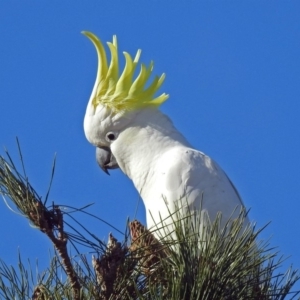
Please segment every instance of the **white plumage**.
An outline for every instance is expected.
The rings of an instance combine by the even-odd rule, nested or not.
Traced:
[[[112,98],[110,104],[106,105],[107,96],[102,96],[98,88],[102,81],[107,79],[99,79],[99,68],[98,75],[87,109],[84,122],[85,133],[88,140],[97,147],[97,159],[99,164],[104,171],[118,167],[132,180],[145,205],[148,228],[152,228],[173,213],[179,205],[184,213],[187,205],[191,211],[201,209],[207,212],[210,219],[214,220],[218,212],[222,212],[222,219],[224,224],[233,214],[238,215],[243,204],[238,192],[222,169],[208,156],[192,147],[185,138],[173,125],[170,119],[158,110],[158,105],[143,104],[143,99],[136,99],[142,103],[133,107],[130,99],[122,102],[125,97],[118,91],[118,97]],[[94,43],[99,54],[99,41],[93,34],[85,33]],[[125,103],[127,101],[127,109],[118,110],[117,106]],[[137,80],[128,84],[128,91],[133,86]]]

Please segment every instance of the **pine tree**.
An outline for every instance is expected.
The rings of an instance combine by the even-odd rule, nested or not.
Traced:
[[[0,155],[0,193],[9,206],[13,206],[49,239],[56,249],[48,269],[38,276],[37,282],[33,281],[32,270],[25,268],[20,255],[18,269],[6,266],[5,262],[0,261],[0,299],[30,299],[34,300],[89,299],[110,300],[125,299],[171,299],[231,300],[252,299],[290,299],[296,299],[300,292],[292,292],[292,287],[299,279],[299,273],[290,267],[285,274],[277,273],[282,261],[269,247],[268,242],[259,242],[259,235],[263,229],[256,230],[255,225],[249,225],[245,230],[243,223],[246,213],[242,210],[238,219],[228,221],[224,229],[220,227],[221,213],[213,223],[206,226],[201,234],[197,230],[201,221],[201,215],[193,213],[187,216],[173,215],[175,225],[172,232],[165,232],[170,237],[166,240],[158,240],[137,220],[129,222],[124,241],[120,242],[110,233],[108,243],[103,242],[77,221],[74,215],[55,204],[47,205],[49,191],[43,201],[34,189],[26,176],[22,156],[20,155],[23,168],[22,173],[18,171],[10,155],[6,151],[7,159]],[[90,256],[80,253],[80,244],[90,248],[94,255]],[[71,216],[79,228],[70,227],[66,221]],[[86,207],[78,209],[72,208],[72,212],[86,213]],[[72,257],[69,253],[76,253]],[[52,178],[54,173],[54,164]]]

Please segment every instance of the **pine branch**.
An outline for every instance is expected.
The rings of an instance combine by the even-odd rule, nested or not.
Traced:
[[[254,225],[244,226],[245,212],[241,212],[239,218],[227,222],[225,228],[221,227],[221,213],[213,223],[208,223],[203,227],[202,215],[196,212],[183,216],[178,212],[171,217],[174,223],[173,227],[157,224],[164,228],[167,240],[159,240],[138,221],[129,222],[130,239],[127,235],[124,242],[119,242],[110,234],[107,246],[71,214],[83,212],[85,208],[78,209],[72,208],[62,211],[59,205],[47,206],[29,183],[21,156],[23,175],[19,172],[8,153],[8,160],[0,156],[0,192],[9,208],[12,209],[11,204],[37,228],[47,236],[55,246],[56,254],[47,270],[39,277],[38,282],[34,283],[32,273],[27,271],[20,258],[18,271],[0,261],[0,295],[5,299],[49,299],[53,300],[72,299],[112,300],[127,299],[163,299],[167,300],[180,299],[238,300],[243,299],[274,300],[285,299],[288,294],[294,300],[300,292],[291,292],[293,286],[299,279],[299,273],[291,268],[285,274],[277,273],[282,261],[266,242],[259,242],[260,230],[256,230]],[[82,245],[93,250],[95,254],[90,264],[87,256],[80,254],[79,245]],[[69,216],[79,228],[75,228],[64,219]],[[73,257],[69,255],[70,249],[75,249],[77,256]],[[62,269],[66,273],[67,281],[59,274]],[[70,228],[70,232],[65,231],[66,226]]]
[[[9,155],[10,163],[0,156],[0,193],[4,196],[9,198],[15,205],[20,212],[29,219],[34,226],[38,228],[41,232],[45,233],[52,242],[61,258],[65,271],[70,280],[73,291],[74,300],[79,300],[81,287],[79,281],[68,254],[67,245],[68,238],[66,233],[64,231],[64,225],[63,216],[59,207],[55,205],[52,206],[52,210],[47,208],[29,182],[27,178],[21,175],[16,168]],[[24,174],[26,174],[22,158],[21,156]]]

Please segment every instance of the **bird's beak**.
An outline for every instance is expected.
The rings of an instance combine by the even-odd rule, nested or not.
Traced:
[[[106,174],[110,175],[108,171],[108,169],[114,169],[119,168],[118,164],[116,160],[109,147],[97,147],[96,150],[96,159],[100,167]]]

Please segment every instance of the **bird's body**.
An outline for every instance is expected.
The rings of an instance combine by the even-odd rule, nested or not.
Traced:
[[[146,209],[147,223],[148,229],[158,224],[160,219],[165,219],[183,203],[188,205],[190,210],[198,210],[201,206],[208,214],[211,220],[215,219],[217,212],[221,210],[224,220],[228,219],[236,208],[242,205],[240,197],[224,172],[212,159],[203,153],[192,148],[185,138],[176,130],[169,118],[156,109],[146,109],[136,115],[134,124],[119,133],[118,139],[111,145],[111,150],[121,170],[132,180],[144,203]]]
[[[233,215],[238,215],[243,203],[235,188],[223,170],[208,156],[192,147],[182,134],[174,127],[172,121],[158,109],[158,105],[152,105],[151,101],[146,103],[139,99],[135,100],[133,96],[124,101],[119,96],[121,92],[117,93],[119,97],[111,98],[111,103],[108,105],[96,95],[102,93],[97,89],[101,83],[99,69],[94,89],[87,110],[84,125],[86,136],[90,142],[96,146],[99,165],[105,170],[118,166],[133,182],[145,205],[148,228],[153,229],[163,221],[169,225],[173,220],[169,216],[179,208],[182,212],[197,210],[205,211],[211,220],[214,220],[218,212],[222,213],[223,224]],[[126,100],[130,106],[133,100],[142,102],[131,109],[118,110],[113,108],[120,104],[126,105]],[[101,50],[97,38],[88,32],[86,35],[92,40],[98,50],[98,56],[101,56]],[[131,86],[141,85],[137,78],[133,83],[131,81],[127,93],[130,97]],[[168,97],[163,94],[159,104]],[[108,74],[110,68],[102,73]],[[108,96],[102,96],[107,102]],[[123,74],[127,72],[125,67]]]

